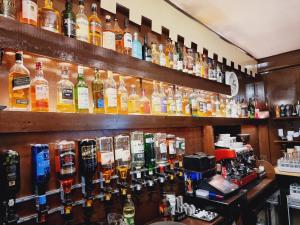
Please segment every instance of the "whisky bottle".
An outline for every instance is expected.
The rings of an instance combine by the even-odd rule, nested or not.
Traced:
[[[212,111],[213,107],[212,106],[211,95],[209,94],[207,94],[205,99],[206,105],[206,112],[205,116],[211,117],[212,115]]]
[[[115,18],[114,28],[113,29],[115,33],[115,41],[116,51],[122,54],[123,54],[124,50],[124,43],[123,41],[124,33],[122,29],[120,27],[117,19]]]
[[[167,114],[167,104],[168,102],[164,87],[162,82],[160,82],[160,91],[159,95],[160,93],[161,105],[161,114]]]
[[[167,114],[170,115],[174,115],[176,112],[176,106],[173,92],[172,88],[169,88],[168,92],[167,103]]]
[[[101,138],[97,138],[97,155],[98,163],[100,170],[102,174],[103,180],[104,178],[105,183],[110,183],[111,179],[112,174],[113,176],[114,170],[114,153],[113,138],[111,137],[99,137]]]
[[[185,138],[176,137],[176,148],[177,156],[180,169],[182,166],[183,168],[183,156],[185,153]]]
[[[40,8],[39,10],[39,14],[38,23],[40,28],[57,33],[59,33],[60,20],[59,22],[60,17],[59,12],[53,8],[53,0],[45,0],[44,3],[44,7]]]
[[[181,90],[180,90],[177,86],[176,91],[174,98],[175,96],[175,102],[176,114],[178,115],[182,115],[183,113],[183,98]]]
[[[117,107],[117,92],[116,83],[113,77],[113,75],[112,71],[108,71],[108,77],[105,81],[104,86],[104,101],[105,113],[111,114],[115,114],[118,112]]]
[[[195,58],[194,54],[193,49],[189,48],[187,51],[187,70],[188,74],[193,74],[193,69],[195,61],[194,56]]]
[[[65,6],[65,10],[62,13],[61,20],[62,26],[61,24],[62,30],[62,32],[65,36],[73,38],[76,38],[76,17],[72,9],[73,9],[73,5],[72,0],[66,0]]]
[[[204,53],[203,56],[203,76],[204,78],[208,78],[208,70],[209,68],[207,62],[207,57]]]
[[[15,55],[15,63],[11,68],[8,75],[9,79],[9,106],[10,110],[23,110],[28,111],[29,109],[30,87],[30,73],[28,69],[23,65],[23,53],[18,51]]]
[[[95,78],[92,83],[93,100],[94,104],[94,113],[104,113],[104,83],[100,76],[101,75],[99,69],[95,69]]]
[[[218,64],[216,69],[217,77],[217,82],[222,83],[224,82],[224,75],[221,69],[219,64]]]
[[[177,66],[177,70],[182,71],[183,71],[184,67],[184,64],[183,59],[184,61],[183,54],[183,47],[178,44],[178,48],[177,51],[178,55]]]
[[[166,56],[164,52],[164,48],[162,44],[160,44],[159,47],[159,65],[162,66],[166,66]]]
[[[130,142],[131,148],[132,164],[132,168],[136,169],[134,170],[139,170],[143,168],[145,163],[144,152],[144,135],[142,131],[135,131],[130,133]]]
[[[128,92],[125,86],[124,78],[121,76],[120,75],[119,80],[120,84],[119,85],[117,98],[118,114],[128,114],[129,106]]]
[[[134,34],[134,38],[132,44],[132,56],[136,58],[140,59],[144,58],[142,56],[142,45],[138,38],[139,38],[138,35],[138,34],[136,31]]]
[[[130,56],[132,55],[132,35],[129,30],[129,21],[127,17],[126,16],[124,23],[124,28],[123,43],[124,49],[123,53]]]
[[[221,105],[218,93],[215,97],[215,116],[217,117],[221,117],[221,106],[220,108]]]
[[[183,66],[183,70],[181,70],[185,73],[188,73],[188,56],[187,47],[183,46],[182,49]]]
[[[123,209],[123,214],[125,222],[125,225],[135,225],[135,219],[134,221],[135,215],[135,207],[130,194],[128,194]]]
[[[57,84],[57,97],[56,108],[58,112],[75,112],[75,106],[74,91],[74,87],[73,83],[69,80],[69,74],[68,69],[67,67],[63,67],[61,73],[61,79]]]
[[[84,0],[79,0],[79,11],[76,16],[76,39],[81,41],[88,42],[89,42],[89,24],[88,17],[85,15],[84,10]]]
[[[105,25],[103,31],[103,41],[102,46],[105,48],[113,50],[116,50],[115,39],[115,33],[113,29],[111,21],[111,17],[110,15],[106,15],[105,18]]]
[[[144,136],[144,140],[145,158],[145,166],[148,171],[149,176],[150,175],[153,175],[155,169],[156,163],[155,164],[156,158],[155,154],[154,141],[154,135],[151,133],[145,133]]]
[[[170,163],[170,168],[173,169],[174,169],[174,165],[177,159],[176,148],[176,140],[175,135],[171,134],[167,134],[166,141],[167,139],[167,151],[168,157],[167,155],[168,161],[169,165]]]
[[[151,47],[152,63],[159,64],[159,52],[158,52],[156,43],[152,43],[151,46]]]
[[[156,164],[159,166],[166,166],[167,164],[167,142],[166,137],[168,136],[164,133],[155,133],[154,136],[154,143],[156,159]]]
[[[173,63],[173,69],[177,70],[178,64],[179,54],[178,47],[178,43],[175,43],[173,40],[172,44],[173,50],[173,61],[172,59]]]
[[[36,74],[35,78],[31,81],[30,87],[31,97],[31,110],[34,111],[46,112],[49,111],[49,90],[48,81],[44,78],[42,64],[41,62],[37,62],[36,65]]]
[[[84,70],[82,66],[78,66],[78,75],[77,82],[75,86],[75,101],[76,111],[79,112],[84,113],[88,113],[89,111],[89,92],[88,87],[84,79]]]
[[[128,112],[132,114],[136,114],[140,113],[140,109],[139,102],[140,97],[138,96],[136,92],[136,88],[135,85],[131,85],[132,90],[131,93],[128,98]]]
[[[160,92],[159,94],[157,86],[156,81],[153,81],[153,92],[151,98],[151,106],[152,114],[157,115],[161,114],[162,110],[161,97]]]
[[[130,137],[127,135],[119,135],[114,137],[115,160],[116,168],[118,175],[121,181],[122,182],[126,182],[130,167],[131,158],[130,153]]]
[[[173,51],[172,40],[169,38],[168,37],[166,46],[165,51],[165,55],[166,67],[171,68],[173,68]]]
[[[92,9],[91,7],[92,13],[92,14],[89,18],[89,39],[91,44],[98,46],[102,46],[102,28],[101,19],[98,17],[97,12],[97,5],[96,3],[92,3]]]
[[[191,110],[189,98],[189,94],[186,92],[184,92],[183,97],[182,104],[183,114],[186,116],[191,116]]]
[[[208,109],[207,111],[207,106],[206,97],[204,93],[200,92],[197,93],[198,110],[198,116],[200,117],[204,117],[209,115],[207,113]]]
[[[140,108],[140,113],[143,114],[150,114],[151,112],[150,104],[150,100],[148,98],[145,93],[145,89],[142,89],[142,94],[139,101],[140,103],[139,102]]]
[[[144,37],[144,44],[142,48],[143,60],[147,61],[148,62],[152,62],[152,54],[151,49],[148,44],[148,38],[146,34]]]
[[[14,19],[15,21],[16,17],[16,0],[1,0],[0,3],[0,16],[2,16],[12,19]]]
[[[20,22],[22,23],[29,24],[35,26],[37,26],[38,18],[38,7],[37,0],[23,0],[21,1],[21,5]]]

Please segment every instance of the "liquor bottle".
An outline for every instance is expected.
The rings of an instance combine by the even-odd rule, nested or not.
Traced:
[[[195,75],[199,77],[201,76],[201,65],[200,54],[197,52],[195,55],[195,62],[194,73],[193,71],[194,75]]]
[[[103,41],[102,46],[105,48],[113,50],[116,50],[115,39],[115,33],[113,29],[111,21],[111,17],[110,15],[106,15],[105,18],[105,25],[103,31]]]
[[[241,117],[246,118],[248,117],[248,107],[247,103],[245,99],[242,99],[241,104]]]
[[[159,95],[160,93],[161,105],[161,114],[167,114],[167,107],[168,101],[165,91],[164,87],[162,82],[160,82],[160,91]]]
[[[185,138],[176,137],[176,148],[177,156],[179,164],[179,168],[182,168],[183,166],[183,156],[185,153]]]
[[[178,48],[177,51],[178,55],[177,66],[177,70],[182,71],[183,71],[184,67],[183,69],[184,66],[183,59],[184,61],[183,56],[183,49],[180,45],[179,43],[177,44]]]
[[[209,116],[207,112],[208,112],[207,108],[206,95],[204,93],[200,92],[198,92],[197,95],[198,109],[197,107],[198,112],[198,116],[201,117]]]
[[[165,51],[165,58],[166,64],[165,66],[169,68],[173,68],[173,51],[172,40],[169,38],[168,37],[166,46]]]
[[[212,116],[212,109],[213,109],[212,105],[211,96],[210,94],[206,94],[205,98],[206,106],[206,111],[205,116],[210,117]]]
[[[167,164],[167,144],[166,137],[167,137],[166,133],[155,133],[154,136],[154,143],[156,159],[156,164],[159,166],[166,166]]]
[[[219,96],[218,93],[215,97],[215,116],[217,117],[221,117],[222,116],[221,111],[221,105]]]
[[[297,114],[296,116],[300,116],[300,102],[298,99],[296,106],[295,106]]]
[[[175,104],[176,114],[178,115],[182,115],[183,113],[183,98],[181,90],[177,87],[176,90],[174,98],[175,98]]]
[[[92,87],[94,106],[94,113],[104,113],[104,83],[100,76],[101,75],[99,69],[95,69],[95,78],[92,83]]]
[[[88,113],[89,111],[89,94],[88,87],[84,79],[84,70],[82,66],[78,66],[78,75],[77,82],[75,86],[75,99],[76,111],[82,113]]]
[[[150,101],[146,95],[145,93],[145,89],[142,89],[142,94],[139,101],[140,103],[139,102],[140,108],[140,113],[143,114],[150,114],[151,112]]]
[[[170,165],[170,169],[174,169],[174,165],[177,159],[176,148],[176,140],[175,135],[171,134],[167,134],[166,141],[167,139],[167,154],[168,162]]]
[[[220,111],[221,117],[226,117],[226,103],[223,98],[220,98]]]
[[[115,160],[116,168],[118,175],[121,181],[122,182],[126,182],[129,171],[131,164],[130,145],[130,137],[127,135],[119,135],[114,137]]]
[[[135,114],[140,113],[140,109],[139,102],[140,98],[137,94],[136,92],[136,88],[135,85],[131,85],[132,90],[131,93],[128,98],[128,113]]]
[[[98,165],[103,178],[106,184],[110,183],[112,175],[113,175],[114,171],[114,153],[113,138],[111,137],[99,137],[101,138],[97,138],[97,153]]]
[[[208,79],[211,80],[215,80],[214,77],[214,73],[212,60],[210,59],[208,59]]]
[[[17,224],[18,218],[16,214],[16,195],[20,190],[20,158],[18,153],[12,150],[4,150],[0,152],[0,181],[1,185],[0,200],[0,220],[1,224]]]
[[[114,79],[113,80],[113,75],[112,71],[108,71],[108,77],[105,81],[104,86],[104,99],[105,113],[111,114],[115,114],[118,112],[117,107],[117,92],[116,83]]]
[[[134,216],[135,218],[135,207],[130,194],[128,194],[127,197],[126,201],[123,208],[123,214],[125,222],[126,225],[135,225]]]
[[[138,33],[136,32],[134,32],[134,38],[132,44],[132,56],[136,58],[140,59],[144,58],[142,56],[142,45],[138,38]]]
[[[167,114],[170,115],[174,115],[176,112],[176,107],[173,91],[171,87],[170,87],[168,91],[167,102]]]
[[[189,94],[186,92],[184,92],[183,97],[182,103],[183,115],[187,116],[191,116],[191,109],[189,99]]]
[[[89,18],[89,39],[91,44],[98,46],[102,46],[102,28],[101,19],[98,17],[97,12],[97,5],[96,3],[92,3],[91,11],[92,9],[92,14]]]
[[[159,64],[159,52],[158,52],[156,43],[152,43],[151,46],[151,47],[152,63]]]
[[[127,55],[131,56],[132,54],[132,35],[129,30],[129,21],[127,17],[126,16],[124,23],[124,30],[123,43],[124,49],[123,53],[126,55]]]
[[[62,28],[62,32],[65,36],[73,38],[76,38],[76,17],[72,9],[73,9],[73,5],[72,0],[66,0],[65,6],[65,10],[62,12],[62,16],[61,20],[62,24],[61,26]]]
[[[76,15],[76,39],[81,41],[88,42],[89,42],[89,23],[88,18],[84,12],[84,0],[79,0],[79,11]]]
[[[37,196],[37,200],[38,222],[40,224],[45,223],[47,218],[47,209],[46,188],[50,178],[50,165],[49,146],[46,144],[35,144],[31,146],[32,155],[33,175],[33,179],[35,187],[35,191]]]
[[[173,40],[172,44],[173,50],[173,61],[172,59],[173,63],[173,69],[177,70],[178,65],[177,65],[179,57],[178,44],[179,43],[175,43]]]
[[[193,69],[195,61],[194,56],[195,58],[194,54],[193,49],[189,48],[187,51],[187,70],[188,74],[193,74]]]
[[[217,70],[216,68],[217,78],[217,82],[222,83],[224,82],[224,74],[222,70],[221,69],[219,64],[217,64]]]
[[[23,0],[21,1],[21,5],[20,22],[22,23],[29,24],[35,26],[37,26],[38,16],[38,7],[37,0]]]
[[[14,19],[15,21],[16,17],[16,0],[1,0],[0,3],[0,16],[2,16],[12,19]]]
[[[213,93],[210,97],[211,107],[211,115],[212,117],[216,117],[216,97]]]
[[[203,69],[202,70],[202,74],[204,78],[208,78],[208,70],[207,57],[204,53],[202,56],[203,67],[202,65]]]
[[[130,133],[131,154],[132,158],[132,168],[133,168],[138,171],[139,170],[143,168],[145,163],[144,150],[144,135],[142,131],[135,131]],[[137,178],[141,178],[139,177],[137,176]]]
[[[45,0],[44,3],[44,7],[40,8],[39,10],[39,14],[38,23],[40,28],[57,33],[59,33],[60,21],[59,22],[60,18],[59,12],[55,9],[53,7],[53,0]]]
[[[67,141],[63,140],[65,141],[60,141],[55,143],[55,169],[57,177],[63,190],[63,195],[61,195],[61,199],[64,206],[64,217],[66,222],[69,222],[72,218],[72,202],[71,198],[72,184],[73,184],[76,172],[76,161],[75,142],[73,141]]]
[[[128,92],[125,86],[125,84],[124,80],[122,76],[120,76],[119,79],[120,82],[118,90],[117,98],[118,114],[128,114],[129,106]]]
[[[192,116],[197,117],[198,115],[198,101],[197,94],[196,90],[193,90],[189,97],[190,104]]]
[[[159,46],[159,65],[162,66],[166,66],[166,56],[164,52],[164,47],[161,43]]]
[[[152,53],[151,49],[148,44],[148,38],[146,34],[144,37],[144,44],[142,48],[143,60],[150,62],[152,62]]]
[[[255,111],[255,107],[251,98],[249,98],[248,109],[248,117],[250,118],[254,118]]]
[[[157,87],[156,81],[153,81],[153,92],[151,98],[151,102],[152,114],[157,115],[161,114],[162,110],[161,97]]]
[[[63,67],[61,73],[61,79],[57,84],[57,97],[56,110],[59,112],[74,112],[75,110],[74,88],[74,87],[73,83],[69,80],[69,74],[68,69],[67,67]]]
[[[115,18],[114,28],[113,29],[115,33],[115,41],[116,51],[122,54],[123,54],[124,50],[124,43],[123,41],[124,33],[122,29],[120,27],[117,19]]]
[[[30,73],[28,69],[23,65],[23,53],[18,51],[15,55],[15,63],[11,68],[8,75],[9,79],[9,106],[11,110],[23,110],[28,111],[29,109],[30,87]]]
[[[49,111],[49,91],[48,82],[44,77],[43,73],[42,64],[41,62],[37,62],[36,65],[36,74],[35,78],[31,81],[30,87],[31,97],[31,110],[34,111],[38,111],[45,112]]]
[[[182,52],[183,66],[183,70],[181,70],[185,73],[188,73],[188,66],[187,68],[188,64],[188,56],[187,49],[184,45],[182,48]]]
[[[236,101],[237,113],[237,117],[242,117],[242,113],[241,106],[240,98],[238,95]]]
[[[151,133],[145,133],[144,136],[144,140],[145,158],[145,166],[148,171],[149,176],[150,175],[153,175],[155,169],[156,163],[155,164],[156,158],[155,154],[154,141],[154,135]]]

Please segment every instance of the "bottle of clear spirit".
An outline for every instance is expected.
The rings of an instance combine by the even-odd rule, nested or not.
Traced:
[[[176,114],[178,115],[182,115],[183,113],[183,98],[181,90],[177,87],[176,89],[175,98]]]
[[[166,133],[155,133],[154,136],[154,143],[156,159],[156,164],[159,166],[166,166],[167,164],[167,142],[166,137],[167,137]]]
[[[108,71],[108,77],[105,81],[104,86],[104,98],[105,102],[104,103],[105,109],[105,113],[112,114],[116,114],[118,110],[117,107],[117,92],[116,83],[113,77],[113,75],[112,71]]]
[[[84,11],[84,0],[79,0],[79,11],[76,16],[76,39],[79,40],[86,42],[89,42],[89,23],[88,18],[86,15]]]
[[[167,104],[167,114],[170,115],[174,115],[176,112],[176,107],[173,91],[171,87],[170,87],[168,91]]]
[[[125,84],[124,80],[122,76],[120,76],[119,79],[120,84],[119,85],[117,99],[118,110],[118,114],[128,114],[129,109],[129,105],[128,92],[125,86]]]
[[[130,96],[129,94],[128,103],[128,112],[132,114],[136,114],[140,112],[140,108],[139,103],[140,97],[137,95],[135,85],[133,85],[131,86],[132,90]]]
[[[151,98],[151,102],[152,114],[157,115],[161,114],[162,110],[161,111],[162,106],[161,101],[161,96],[159,92],[158,93],[158,89],[157,86],[156,81],[153,81],[153,92]]]

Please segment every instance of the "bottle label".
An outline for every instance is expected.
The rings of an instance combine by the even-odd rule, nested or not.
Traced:
[[[41,14],[41,20],[40,18],[41,24],[41,28],[46,30],[54,32],[58,32],[57,28],[58,24],[58,17],[56,13],[51,11],[46,11]]]
[[[56,171],[60,173],[60,175],[73,175],[76,171],[75,162],[75,158],[76,152],[75,154],[75,149],[70,148],[68,149],[62,149],[58,157],[60,158],[58,159],[57,159],[59,163],[58,171]]]
[[[128,225],[135,225],[134,218],[135,217],[125,217],[125,224]]]
[[[160,143],[159,147],[160,149],[160,153],[167,153],[167,146],[165,142],[161,143]]]
[[[132,35],[129,33],[125,33],[124,36],[124,47],[127,48],[132,48]]]
[[[73,89],[71,88],[63,88],[62,91],[62,99],[61,99],[63,103],[68,104],[73,104]]]
[[[100,109],[104,108],[104,101],[103,94],[103,90],[99,90],[101,91],[96,91],[95,90],[94,95],[95,101],[94,99],[95,103],[95,108],[99,108]]]
[[[87,160],[92,159],[96,161],[96,148],[94,146],[90,145],[91,146],[82,146],[81,149],[81,156],[83,160]]]
[[[132,48],[132,56],[139,59],[142,59],[142,48],[141,43],[137,41],[133,41]]]
[[[206,103],[206,110],[208,111],[212,111],[212,104],[208,103],[207,105]]]
[[[138,154],[136,153],[140,154],[142,153],[143,155],[144,151],[144,145],[142,141],[138,140],[132,140],[131,143],[131,152],[135,154]]]
[[[78,108],[81,109],[89,109],[89,99],[88,88],[84,87],[78,87]]]
[[[126,162],[130,161],[130,151],[128,150],[120,149],[116,149],[115,152],[115,156],[116,160],[123,160],[121,161]]]
[[[49,153],[48,151],[42,151],[36,154],[36,175],[39,176],[44,176],[48,174],[49,174],[50,170],[50,166]]]
[[[128,94],[122,93],[120,97],[120,103],[121,111],[127,111],[128,107]]]
[[[72,18],[65,18],[63,19],[63,23],[64,35],[65,35],[69,37],[75,37],[76,35],[76,23],[74,19]]]
[[[39,101],[43,100],[48,101],[49,97],[49,93],[48,86],[46,85],[36,85],[35,88],[36,97],[36,101]]]
[[[12,164],[7,165],[6,170],[7,178],[8,186],[11,187],[16,185],[17,173],[17,168],[15,163],[11,162],[10,163]]]
[[[197,101],[194,97],[192,100],[191,98],[191,106],[193,110],[196,110],[197,108]]]
[[[26,19],[33,20],[35,22],[37,22],[38,10],[38,8],[37,3],[31,0],[22,0],[22,17]]]
[[[152,99],[152,109],[154,112],[155,113],[160,113],[162,109],[161,110],[162,104],[161,106],[160,98],[155,96],[153,96]]]
[[[101,162],[102,165],[111,165],[114,161],[114,157],[113,152],[100,152]]]
[[[4,0],[0,1],[0,15],[3,15],[7,17],[16,18],[16,7],[15,0]]]
[[[89,25],[88,20],[87,20],[84,18],[76,18],[76,38],[79,40],[83,41],[88,42],[89,38]]]
[[[154,143],[154,142],[153,138],[146,138],[145,141],[146,144],[150,144]]]
[[[117,92],[115,88],[107,88],[105,92],[106,92],[107,102],[108,106],[107,104],[107,107],[117,107]]]
[[[174,147],[174,141],[169,141],[169,154],[176,154],[176,151]]]
[[[90,24],[90,31],[91,33],[95,33],[99,35],[101,35],[102,28],[101,23],[99,23],[96,21],[91,21]]]
[[[12,88],[14,91],[17,90],[25,89],[30,87],[30,78],[29,76],[25,76],[23,77],[17,77],[13,78],[12,84]]]
[[[103,31],[103,47],[108,49],[115,50],[116,50],[115,41],[115,33],[109,31],[105,31],[104,33]]]

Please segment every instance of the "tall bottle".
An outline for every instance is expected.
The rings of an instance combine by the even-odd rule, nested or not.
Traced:
[[[140,101],[139,103],[140,98],[138,94],[136,93],[136,89],[135,85],[133,85],[131,86],[132,90],[131,93],[128,98],[128,111],[129,113],[134,114],[140,113],[140,107],[139,105]]]
[[[129,109],[129,105],[128,92],[125,85],[124,79],[121,75],[119,78],[120,83],[119,84],[117,99],[118,113],[119,114],[128,114]]]
[[[85,13],[84,10],[84,0],[79,0],[79,10],[77,14],[76,15],[76,39],[79,40],[86,42],[89,42],[89,23],[88,18]]]
[[[61,24],[62,30],[62,32],[65,36],[73,38],[76,38],[76,17],[73,11],[73,5],[72,0],[66,0],[65,6],[65,10],[62,13],[61,20],[62,26]]]
[[[143,60],[150,62],[152,62],[152,54],[151,49],[148,44],[148,38],[146,34],[144,37],[144,44],[142,48]]]
[[[0,7],[0,16],[2,16],[12,19],[14,19],[15,21],[16,17],[16,0],[1,0]]]
[[[133,202],[132,201],[131,196],[132,195],[128,194],[123,209],[123,215],[125,220],[125,224],[128,225],[135,225],[134,216],[135,218],[135,207]]]
[[[78,75],[77,82],[75,86],[75,101],[76,111],[79,112],[84,113],[88,113],[89,111],[89,94],[88,87],[84,79],[84,70],[82,66],[78,66]]]
[[[134,38],[132,44],[132,56],[136,58],[140,59],[144,58],[142,56],[142,45],[140,41],[139,42],[139,37],[137,32],[134,33]]]
[[[156,164],[159,166],[166,166],[167,164],[167,142],[166,137],[167,137],[166,133],[155,133],[154,136],[154,143],[156,159]]]
[[[98,46],[102,46],[102,27],[101,20],[98,16],[97,11],[97,5],[96,3],[92,3],[92,6],[91,11],[92,9],[92,14],[89,18],[89,40],[91,44]]]
[[[111,114],[115,114],[118,112],[117,107],[117,89],[115,80],[114,80],[112,71],[108,71],[108,77],[105,81],[104,86],[104,99],[105,113]]]
[[[145,160],[145,166],[148,171],[149,176],[150,175],[153,175],[155,169],[156,163],[155,164],[156,158],[155,154],[154,141],[154,135],[151,133],[145,133],[144,136]]]
[[[207,56],[204,54],[202,55],[203,57],[202,61],[203,59],[203,76],[204,78],[208,78],[208,71],[209,67],[207,63]]]
[[[161,43],[159,46],[159,65],[162,66],[166,66],[166,56],[164,52],[164,47]]]
[[[122,29],[120,27],[117,19],[115,18],[114,28],[115,36],[115,41],[116,51],[122,54],[123,54],[124,50],[124,43],[123,41],[124,33]]]
[[[135,131],[130,133],[131,152],[132,160],[132,168],[136,169],[134,170],[139,170],[143,168],[145,163],[144,150],[144,133],[141,131]]]
[[[182,49],[183,63],[183,70],[181,70],[185,73],[188,73],[188,56],[187,47],[183,46]]]
[[[59,12],[55,9],[53,7],[53,0],[45,0],[44,3],[44,7],[40,8],[39,10],[39,14],[38,23],[40,28],[57,33],[59,33],[60,21],[60,17]]]
[[[92,83],[93,100],[94,104],[94,113],[103,113],[105,112],[104,107],[104,83],[100,76],[101,76],[99,69],[95,69],[95,78]]]
[[[206,112],[205,116],[211,117],[212,115],[212,111],[213,107],[212,105],[211,96],[210,94],[206,94],[205,98],[206,106]]]
[[[48,81],[44,78],[42,64],[41,62],[37,62],[36,65],[36,74],[35,78],[31,81],[30,87],[31,97],[31,110],[34,111],[41,111],[45,112],[49,111],[49,90]]]
[[[161,114],[162,110],[161,97],[157,87],[156,81],[153,81],[153,90],[151,98],[151,104],[152,114],[156,115]]]
[[[18,51],[15,55],[15,63],[11,68],[9,72],[8,78],[9,82],[9,106],[10,110],[21,110],[25,111],[29,110],[30,92],[30,73],[28,69],[23,65],[23,53]]]
[[[174,95],[175,99],[175,104],[176,114],[178,115],[182,115],[183,113],[183,98],[181,90],[177,87],[176,90],[175,97]]]
[[[115,32],[114,32],[111,20],[111,16],[110,15],[106,15],[105,18],[105,25],[103,31],[103,39],[102,46],[105,48],[113,50],[116,50],[115,39]]]
[[[29,24],[35,26],[37,26],[38,18],[38,7],[37,0],[23,0],[21,1],[21,5],[20,22],[22,23]]]
[[[126,16],[124,23],[124,28],[123,43],[124,49],[123,53],[130,56],[132,55],[132,34],[130,33],[129,26],[129,21],[127,17]]]
[[[63,67],[61,73],[61,79],[57,84],[57,93],[56,110],[59,112],[74,112],[75,110],[75,104],[74,91],[74,87],[73,83],[69,80],[69,72],[67,67]]]
[[[169,88],[168,92],[167,103],[167,111],[168,115],[174,115],[176,112],[176,105],[173,92],[172,88]]]
[[[159,95],[160,93],[161,105],[161,114],[167,114],[167,106],[168,102],[167,95],[166,95],[164,87],[162,82],[160,82],[160,91]]]
[[[140,111],[141,114],[150,114],[151,112],[150,101],[148,97],[147,97],[145,93],[145,89],[142,89],[142,94],[139,101]]]

